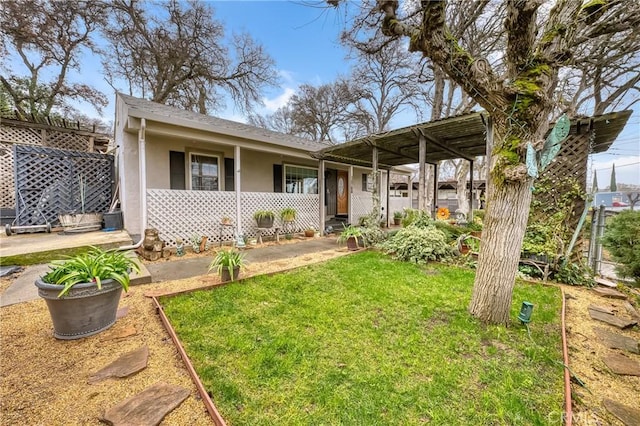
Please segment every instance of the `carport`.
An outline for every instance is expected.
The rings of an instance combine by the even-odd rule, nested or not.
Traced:
[[[405,127],[390,131],[371,135],[314,152],[310,155],[319,160],[319,176],[323,176],[325,168],[325,160],[357,166],[371,167],[375,178],[374,189],[377,193],[378,209],[380,192],[379,170],[386,170],[388,178],[390,168],[417,163],[419,167],[418,206],[419,210],[427,210],[426,201],[426,164],[434,164],[434,200],[437,200],[438,161],[462,158],[470,162],[470,187],[473,188],[473,164],[475,156],[483,156],[490,153],[493,137],[492,122],[487,112],[470,113]],[[571,170],[566,169],[567,163],[562,161],[555,165],[563,170],[555,170],[553,163],[545,172],[561,176],[567,173],[586,176],[586,162],[589,154],[603,152],[607,150],[625,126],[632,112],[631,110],[603,114],[598,116],[577,118],[572,119],[568,142],[564,144],[558,156],[571,159]],[[325,184],[320,180],[320,206],[324,205]],[[321,213],[321,225],[324,229],[325,217]],[[581,177],[586,189],[586,177]],[[435,205],[430,206],[432,213]]]

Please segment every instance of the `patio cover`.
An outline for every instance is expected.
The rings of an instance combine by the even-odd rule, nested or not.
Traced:
[[[422,133],[426,140],[426,163],[436,164],[442,160],[461,158],[473,161],[474,157],[486,155],[486,133],[488,118],[487,112],[473,112],[471,113],[419,124],[372,135],[341,144],[322,149],[311,154],[314,158],[361,166],[372,166],[372,147],[377,147],[379,168],[388,169],[396,166],[419,163],[419,137]],[[595,134],[593,153],[606,151],[624,127],[632,111],[626,110],[592,117],[575,118],[571,120],[570,134],[582,133],[594,128]]]

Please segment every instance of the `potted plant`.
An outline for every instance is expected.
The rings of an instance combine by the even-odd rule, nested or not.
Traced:
[[[403,212],[399,211],[395,211],[393,215],[394,225],[397,226],[401,225],[401,223],[403,216]]]
[[[349,250],[352,251],[358,250],[359,246],[358,243],[358,239],[362,237],[363,234],[361,228],[351,225],[349,225],[344,227],[337,240],[338,243],[346,243]]]
[[[295,221],[296,217],[296,210],[293,208],[289,207],[284,209],[280,212],[280,217],[283,222],[291,222]]]
[[[254,213],[253,218],[256,220],[258,228],[270,228],[273,226],[273,222],[275,217],[275,213],[270,210],[259,210]]]
[[[61,260],[52,262],[48,273],[35,281],[39,296],[45,299],[54,327],[54,336],[59,339],[69,340],[90,336],[105,330],[114,324],[119,301],[123,289],[128,290],[130,280],[129,271],[133,270],[139,272],[139,267],[135,260],[126,253],[115,250],[106,251],[92,246],[89,251]]]
[[[233,281],[239,276],[240,270],[244,268],[246,263],[243,254],[233,248],[229,250],[222,250],[216,253],[209,267],[209,271],[216,270],[220,276],[222,282]]]
[[[310,227],[306,229],[305,229],[304,233],[306,238],[314,237],[316,232],[316,231],[314,228]]]

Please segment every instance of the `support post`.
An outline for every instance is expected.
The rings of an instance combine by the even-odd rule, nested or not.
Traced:
[[[380,190],[380,177],[378,167],[378,151],[377,147],[373,144],[372,151],[372,172],[374,181],[373,196],[373,209],[375,214],[376,220],[380,220],[381,209]]]
[[[474,200],[474,179],[473,175],[474,171],[474,161],[470,161],[470,169],[469,173],[470,173],[469,183],[470,187],[469,196],[469,211],[467,217],[468,222],[472,222],[473,220]]]
[[[354,172],[354,168],[351,164],[349,167],[348,190],[349,197],[348,204],[348,222],[351,224],[353,221],[353,216],[354,212],[353,207],[354,202],[353,197],[353,184]]]
[[[390,171],[391,170],[387,169],[386,178],[386,209],[385,222],[387,227],[389,226],[390,222],[389,217],[390,219],[390,185],[391,187],[390,178]]]
[[[434,219],[436,216],[436,207],[438,200],[438,164],[434,164],[433,167],[434,172],[433,177],[433,194],[434,194],[431,208],[432,216]]]
[[[420,134],[419,137],[419,168],[418,209],[422,211],[426,211],[426,169],[426,139],[424,135]]]
[[[409,200],[410,205],[409,208],[413,209],[413,191],[412,176],[410,173],[407,177],[408,194]]]
[[[238,235],[243,235],[242,220],[241,192],[241,157],[240,146],[236,145],[234,148],[234,155],[235,177],[235,185],[236,211],[236,217],[237,231]]]
[[[325,207],[326,199],[326,193],[325,170],[325,160],[320,160],[319,165],[318,175],[319,191],[319,224],[321,235],[323,235],[326,227],[326,211]]]

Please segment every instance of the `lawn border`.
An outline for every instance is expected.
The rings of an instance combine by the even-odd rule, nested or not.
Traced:
[[[216,426],[227,426],[227,425],[200,379],[183,346],[164,311],[162,305],[157,298],[162,297],[172,297],[197,291],[208,290],[234,283],[239,283],[247,279],[259,276],[271,276],[275,274],[291,271],[309,266],[310,265],[302,265],[263,274],[258,274],[245,277],[238,280],[211,284],[190,289],[151,295],[149,296],[155,305],[156,311],[160,318],[163,325],[170,336],[179,354],[183,361],[188,372],[191,377],[204,404],[206,409]],[[362,249],[344,254],[349,255],[363,251]],[[320,263],[315,261],[313,264]]]
[[[211,284],[195,288],[146,296],[151,298],[162,323],[169,334],[177,350],[180,355],[191,378],[195,385],[208,413],[216,426],[227,426],[227,425],[200,379],[183,346],[164,311],[162,304],[158,300],[159,297],[171,297],[203,290],[208,290],[234,283],[239,283],[247,279],[259,276],[271,276],[279,273],[291,271],[309,266],[310,265],[303,265],[263,274],[257,274],[242,278],[238,280]],[[561,309],[561,338],[564,366],[563,364],[564,383],[565,403],[564,424],[567,426],[572,426],[572,403],[568,351],[566,335],[566,324],[565,320],[566,306],[566,299],[563,286],[559,286],[543,282],[536,282],[528,281],[529,284],[534,284],[552,287],[559,287],[561,291],[562,304]],[[358,250],[347,254],[354,254],[363,250]]]
[[[564,289],[561,285],[560,287],[562,300],[561,319],[561,333],[562,339],[563,359],[564,363],[563,370],[564,377],[565,407],[565,422],[566,426],[572,426],[572,405],[571,388],[569,368],[569,362],[566,332],[566,324],[565,320],[566,308],[566,299]]]

